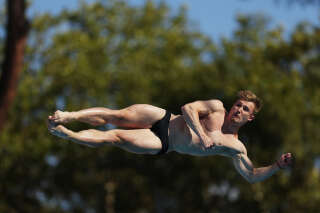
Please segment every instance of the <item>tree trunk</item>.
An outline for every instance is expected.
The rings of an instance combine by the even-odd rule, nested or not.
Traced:
[[[26,4],[25,0],[6,0],[7,8],[7,19],[6,34],[5,53],[4,60],[2,66],[2,74],[0,80],[0,130],[2,129],[6,121],[8,112],[11,105],[15,97],[19,74],[23,68],[23,64],[24,52],[26,44],[27,36],[29,29],[29,25],[25,13],[26,8]]]

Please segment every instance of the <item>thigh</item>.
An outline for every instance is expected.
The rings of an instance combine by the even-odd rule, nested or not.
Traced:
[[[152,132],[148,129],[135,129],[133,130],[117,130],[116,134],[120,140],[120,142],[116,144],[115,145],[128,151],[131,152],[139,154],[156,154],[161,150],[162,146],[162,144],[159,138]]]
[[[125,116],[123,117],[127,118],[127,122],[132,124],[137,128],[150,128],[153,124],[161,119],[165,116],[166,110],[165,110],[161,108],[146,104],[137,104],[130,106],[122,110],[122,112]]]

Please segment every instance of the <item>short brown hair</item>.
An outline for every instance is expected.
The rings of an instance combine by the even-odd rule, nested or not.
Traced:
[[[262,106],[262,100],[258,97],[252,92],[249,90],[243,90],[239,91],[237,95],[238,99],[244,100],[246,101],[253,102],[255,105],[254,113],[256,114],[261,110]]]

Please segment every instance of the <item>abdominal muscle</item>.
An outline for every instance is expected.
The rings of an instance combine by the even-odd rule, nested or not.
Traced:
[[[200,138],[196,134],[186,123],[182,115],[172,115],[169,126],[169,135],[170,151],[175,151],[179,153],[193,155],[197,156],[220,155],[230,157],[240,152],[239,145],[240,142],[236,139],[228,135],[224,135],[220,130],[216,130],[211,132],[207,132],[208,136],[212,139],[215,144],[214,148],[203,150]]]

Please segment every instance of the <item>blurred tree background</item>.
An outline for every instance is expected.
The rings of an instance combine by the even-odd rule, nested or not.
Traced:
[[[75,10],[65,10],[58,14],[41,14],[33,18],[25,54],[23,70],[20,75],[15,101],[9,112],[8,120],[0,135],[0,212],[7,213],[33,212],[44,213],[73,212],[77,213],[124,212],[173,212],[194,212],[225,213],[232,212],[283,213],[319,212],[320,206],[320,155],[319,132],[320,116],[320,28],[308,23],[300,23],[289,37],[285,37],[282,27],[267,27],[271,20],[261,15],[238,15],[238,26],[231,38],[223,38],[216,44],[205,35],[194,29],[188,20],[187,11],[183,6],[175,13],[163,2],[146,1],[143,6],[133,6],[122,0],[110,0],[91,3],[82,2]],[[236,92],[241,89],[251,89],[264,100],[264,107],[254,122],[247,125],[241,132],[241,138],[247,147],[249,156],[257,167],[273,163],[284,152],[293,152],[296,157],[296,167],[290,171],[282,171],[262,183],[249,184],[237,173],[228,159],[221,157],[195,157],[170,153],[164,156],[135,155],[110,147],[91,149],[50,136],[46,126],[46,117],[57,109],[71,111],[94,106],[104,106],[112,108],[120,108],[137,103],[152,104],[179,113],[182,105],[191,101],[217,98],[223,100],[228,110],[235,99]],[[69,126],[76,130],[90,128],[86,125],[74,123]],[[0,36],[0,49],[3,50],[4,38]],[[0,60],[5,56],[1,50]],[[111,126],[99,127],[107,130]],[[6,18],[2,11],[1,20]]]

